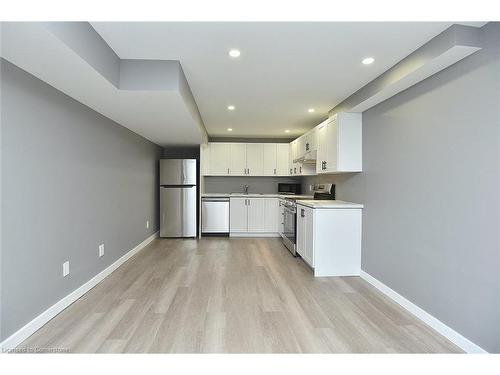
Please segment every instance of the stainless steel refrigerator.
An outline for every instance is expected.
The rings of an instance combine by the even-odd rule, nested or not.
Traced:
[[[160,237],[196,237],[197,208],[196,163],[196,159],[160,159]]]

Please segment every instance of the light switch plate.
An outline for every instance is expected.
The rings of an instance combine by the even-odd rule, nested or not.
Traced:
[[[69,261],[65,261],[63,264],[63,277],[67,276],[69,273]]]
[[[104,254],[104,244],[100,244],[102,245],[99,245],[99,257],[102,257]]]

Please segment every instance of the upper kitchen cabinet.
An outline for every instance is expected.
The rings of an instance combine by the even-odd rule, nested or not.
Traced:
[[[247,153],[246,155],[247,175],[254,176],[260,176],[264,175],[264,160],[263,156],[264,150],[263,144],[259,143],[247,143],[246,148]]]
[[[201,144],[200,147],[200,164],[201,174],[204,175],[209,175],[210,173],[210,148],[209,144]]]
[[[279,144],[273,143],[269,143],[267,144],[263,144],[263,158],[264,162],[263,169],[263,176],[285,176],[289,174],[289,145],[286,143]]]
[[[359,113],[337,113],[317,127],[318,143],[316,170],[317,174],[330,173],[358,172],[362,171],[362,115]]]
[[[316,159],[317,143],[317,128],[315,127],[297,139],[297,145],[296,158],[300,160],[312,160]]]
[[[210,165],[208,169],[210,174],[211,175],[230,175],[231,161],[231,145],[226,143],[209,143],[209,155]]]
[[[219,176],[223,175],[238,176],[289,176],[289,147],[288,143],[277,144],[275,143],[222,143],[212,142],[200,149],[201,153],[202,174],[206,176]]]
[[[289,144],[287,143],[278,143],[280,144],[276,144],[276,152],[277,156],[276,167],[276,175],[283,176],[285,176],[289,174]],[[265,162],[267,162],[266,158],[265,160],[264,158]]]
[[[273,176],[278,175],[277,164],[278,163],[277,144],[271,143],[263,145],[263,160],[264,158],[263,175],[266,176]],[[288,154],[287,159],[288,161]]]
[[[297,175],[299,172],[299,165],[295,161],[298,157],[298,139],[292,141],[289,146],[289,159],[290,171],[290,175]]]
[[[316,164],[316,152],[312,153],[311,144],[308,137],[304,135],[295,140],[290,143],[290,163],[289,174],[298,176],[303,175],[315,175],[316,173],[315,162]],[[306,148],[306,144],[310,151],[306,153],[302,153]]]
[[[230,145],[230,174],[238,176],[247,175],[247,148],[245,143],[234,143]]]

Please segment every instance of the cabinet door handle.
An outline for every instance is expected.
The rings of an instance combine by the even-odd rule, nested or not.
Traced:
[[[290,168],[290,174],[292,174],[292,168]]]
[[[301,217],[305,217],[305,213],[304,209],[301,209]]]
[[[276,167],[274,170],[274,174],[276,175]]]
[[[302,173],[302,168],[300,165],[299,169],[299,173]]]

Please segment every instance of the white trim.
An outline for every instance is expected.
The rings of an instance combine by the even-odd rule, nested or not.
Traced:
[[[143,249],[157,237],[160,232],[156,232],[147,238],[142,242],[121,257],[105,269],[92,278],[84,284],[50,307],[5,340],[0,345],[2,352],[15,348],[49,321],[99,283],[129,259]]]
[[[367,273],[365,271],[361,270],[360,276],[369,283],[400,305],[416,317],[431,327],[467,353],[488,353],[486,351],[463,336],[430,314],[393,290],[383,283]]]
[[[273,232],[231,232],[229,237],[255,238],[274,237],[278,238],[281,237],[279,233]]]

